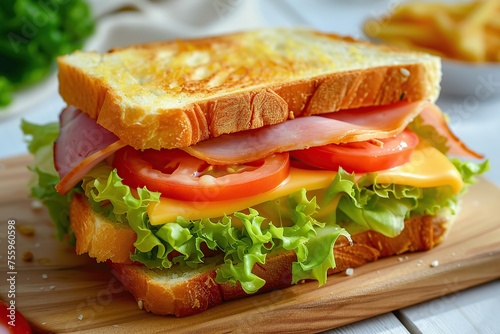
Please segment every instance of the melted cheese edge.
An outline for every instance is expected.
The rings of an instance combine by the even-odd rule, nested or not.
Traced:
[[[190,220],[219,217],[243,210],[261,203],[283,197],[302,189],[311,190],[323,189],[329,186],[337,174],[335,171],[317,170],[305,170],[291,167],[289,177],[278,187],[265,193],[250,197],[238,199],[210,202],[190,202],[161,197],[160,202],[149,205],[148,214],[152,225],[159,225],[174,221],[179,215]],[[423,188],[443,186],[451,186],[454,192],[458,193],[463,187],[463,182],[460,174],[448,158],[436,149],[425,142],[421,141],[408,163],[391,169],[378,172],[377,183],[391,183],[418,187]],[[358,180],[363,175],[357,175]]]

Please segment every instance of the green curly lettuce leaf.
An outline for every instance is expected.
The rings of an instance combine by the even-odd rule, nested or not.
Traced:
[[[489,160],[485,160],[484,162],[480,163],[469,161],[463,161],[454,157],[451,161],[460,174],[464,183],[464,187],[461,193],[466,192],[469,186],[477,182],[477,176],[482,174],[490,170],[490,165]]]
[[[67,237],[70,244],[75,244],[75,239],[73,233],[70,228],[69,215],[69,203],[72,197],[75,192],[81,192],[80,188],[76,187],[64,195],[59,194],[55,189],[55,185],[58,183],[60,178],[54,167],[53,158],[53,143],[57,139],[59,132],[59,126],[56,122],[43,125],[38,125],[22,120],[21,129],[27,138],[28,148],[29,152],[34,156],[34,162],[33,166],[28,168],[33,172],[33,177],[30,183],[31,193],[31,197],[40,199],[47,208],[56,228],[56,235],[58,239]]]
[[[226,216],[217,221],[206,219],[190,221],[180,217],[174,222],[158,226],[151,226],[147,214],[147,205],[159,200],[159,193],[151,192],[146,189],[138,189],[135,195],[128,186],[124,185],[114,169],[106,165],[99,165],[83,178],[82,187],[95,210],[118,222],[127,222],[138,235],[135,244],[136,250],[131,258],[153,268],[169,268],[176,264],[194,267],[203,262],[203,243],[211,250],[221,250],[224,254],[224,261],[218,269],[216,280],[220,282],[240,283],[243,289],[248,293],[253,293],[259,290],[266,282],[251,271],[256,263],[264,264],[267,254],[278,249],[296,250],[299,265],[294,267],[292,275],[304,279],[317,279],[321,283],[325,283],[327,270],[335,265],[332,249],[336,236],[343,234],[348,237],[347,233],[337,225],[320,223],[312,217],[317,208],[315,201],[307,199],[305,190],[289,196],[289,201],[281,201],[285,207],[283,211],[292,212],[293,226],[283,227],[272,224],[263,224],[266,218],[259,215],[257,210],[250,208],[248,213],[237,212],[230,216]],[[241,222],[242,228],[234,226],[233,219]],[[329,240],[329,245],[325,248],[324,243],[325,238]]]
[[[327,219],[334,220],[340,223],[353,222],[359,225],[356,230],[373,230],[390,237],[396,236],[401,232],[404,227],[404,219],[408,217],[410,212],[416,208],[422,195],[422,190],[415,187],[392,184],[382,184],[376,183],[376,174],[368,174],[363,177],[356,183],[354,174],[350,174],[341,169],[326,192],[325,198],[322,201],[322,206],[326,205],[340,195],[340,199],[335,211],[332,212]]]

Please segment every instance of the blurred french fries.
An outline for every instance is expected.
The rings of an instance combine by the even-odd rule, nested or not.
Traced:
[[[432,53],[443,57],[472,62],[500,62],[500,0],[476,0],[465,3],[409,2],[404,3],[396,7],[391,14],[383,17],[366,21],[364,28],[365,34],[373,39],[397,46]]]

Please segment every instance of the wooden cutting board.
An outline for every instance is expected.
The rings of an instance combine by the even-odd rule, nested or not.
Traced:
[[[496,211],[500,204],[500,189],[483,179],[473,186],[463,200],[463,209],[446,241],[431,251],[383,259],[356,269],[353,275],[338,274],[330,277],[327,284],[319,288],[316,282],[301,284],[289,288],[225,303],[196,316],[181,318],[155,316],[140,310],[133,298],[110,273],[106,266],[96,263],[86,256],[77,256],[71,248],[55,239],[54,230],[45,210],[33,206],[26,188],[30,175],[25,166],[32,161],[25,156],[0,161],[0,269],[2,273],[10,271],[7,267],[7,223],[12,218],[16,223],[16,305],[36,330],[44,332],[86,333],[225,332],[308,332],[325,330],[434,298],[440,298],[466,288],[500,277],[500,216]],[[0,298],[9,302],[7,287],[4,280],[0,288]],[[21,260],[28,252],[34,254],[31,262]],[[431,266],[432,261],[439,261],[439,266]]]

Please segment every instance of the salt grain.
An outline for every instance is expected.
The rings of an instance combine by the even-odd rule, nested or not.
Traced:
[[[433,260],[435,261],[432,261],[430,265],[431,267],[435,267],[439,266],[439,261],[437,260]]]
[[[31,206],[32,210],[37,211],[43,208],[43,203],[39,200],[33,200],[31,204]]]
[[[138,308],[142,310],[143,308],[143,301],[142,300],[138,300]]]
[[[79,314],[81,315],[78,315],[77,319],[81,321],[83,318],[83,314]]]
[[[347,268],[345,272],[346,275],[348,276],[352,276],[354,272],[354,269],[352,268]]]
[[[48,277],[48,275],[47,274],[43,274],[40,276],[44,279],[47,279]]]

